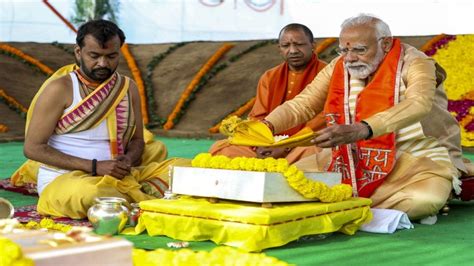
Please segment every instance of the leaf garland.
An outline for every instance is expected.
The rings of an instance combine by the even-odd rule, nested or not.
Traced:
[[[203,88],[213,77],[217,75],[217,73],[229,66],[229,64],[233,63],[240,59],[243,56],[248,53],[257,49],[265,46],[269,44],[273,44],[277,43],[277,40],[265,40],[255,44],[236,54],[230,57],[227,62],[225,62],[213,67],[201,80],[199,83],[191,93],[189,97],[186,100],[183,105],[182,111],[179,113],[175,119],[175,124],[179,122],[179,120],[189,105],[195,98],[195,94]]]
[[[191,81],[183,92],[171,114],[168,117],[166,122],[163,127],[166,130],[172,129],[176,123],[177,123],[184,112],[185,103],[189,101],[188,98],[193,97],[199,84],[203,78],[211,69],[223,55],[235,46],[233,44],[225,43],[214,53],[211,57],[201,68]]]
[[[21,117],[25,119],[26,118],[27,110],[29,110],[25,107],[14,98],[13,97],[8,95],[4,90],[0,88],[0,101],[2,101],[6,103],[10,109],[18,113]]]
[[[25,53],[19,49],[9,45],[0,43],[0,53],[2,53],[13,57],[21,60],[25,63],[38,69],[44,74],[49,76],[49,75],[53,74],[54,71],[50,68],[44,64],[42,63],[37,59]]]
[[[68,47],[65,45],[56,41],[55,41],[50,44],[56,47],[73,56],[74,56],[74,50],[69,47]]]
[[[153,56],[149,63],[147,64],[146,71],[145,80],[144,78],[145,85],[145,89],[147,101],[146,103],[149,111],[149,120],[148,127],[152,127],[159,126],[163,125],[167,120],[160,118],[156,112],[156,102],[154,96],[153,82],[152,78],[153,76],[153,72],[157,65],[166,57],[178,48],[183,46],[188,43],[181,42],[174,45],[170,47],[164,52],[157,55]]]

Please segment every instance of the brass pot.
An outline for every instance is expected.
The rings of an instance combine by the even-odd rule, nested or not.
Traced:
[[[0,198],[0,219],[9,219],[13,217],[14,215],[14,207],[8,200],[4,198]]]
[[[102,235],[114,235],[118,233],[123,229],[127,222],[129,214],[128,208],[123,205],[127,202],[125,199],[117,197],[100,197],[95,199],[97,203],[88,209],[88,218],[94,228],[95,233]]]

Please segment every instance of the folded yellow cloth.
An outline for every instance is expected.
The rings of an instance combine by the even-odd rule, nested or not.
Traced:
[[[306,127],[295,134],[287,138],[280,140],[276,140],[271,131],[265,124],[259,121],[246,120],[244,121],[233,119],[227,123],[223,121],[224,128],[222,128],[221,132],[229,136],[229,143],[234,145],[268,147],[285,147],[308,146],[313,145],[310,141],[314,138],[315,134],[310,127]]]
[[[121,233],[130,235],[139,234],[146,230],[150,236],[163,235],[185,241],[199,241],[210,240],[216,243],[235,247],[247,251],[259,251],[265,249],[284,245],[305,235],[322,234],[338,231],[352,236],[358,229],[361,224],[369,222],[372,218],[370,208],[371,200],[363,198],[351,198],[347,200],[335,203],[308,202],[302,203],[274,203],[272,208],[263,208],[259,204],[221,200],[217,203],[212,203],[205,199],[181,196],[173,200],[157,199],[140,202],[141,213],[137,226],[133,228],[128,228]]]

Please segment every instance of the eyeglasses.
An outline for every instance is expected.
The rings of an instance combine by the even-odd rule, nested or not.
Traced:
[[[366,54],[368,50],[368,48],[364,46],[359,47],[350,48],[344,47],[345,48],[338,47],[337,46],[336,51],[339,55],[344,56],[351,52],[354,54],[362,56]]]
[[[338,47],[337,46],[336,51],[339,55],[344,56],[348,54],[350,52],[357,55],[362,56],[366,54],[368,50],[368,47],[366,46],[360,46],[352,48],[342,47]],[[377,39],[377,43],[378,42],[386,37],[381,37]]]

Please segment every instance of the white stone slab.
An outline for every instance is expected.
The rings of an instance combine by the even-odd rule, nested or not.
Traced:
[[[215,198],[234,200],[263,203],[284,202],[315,201],[303,197],[298,192],[291,188],[283,175],[279,173],[261,172],[217,169],[186,167],[174,167],[173,171],[172,192],[178,194]],[[308,178],[326,183],[329,187],[341,183],[341,174],[333,172],[315,172],[304,174]]]

